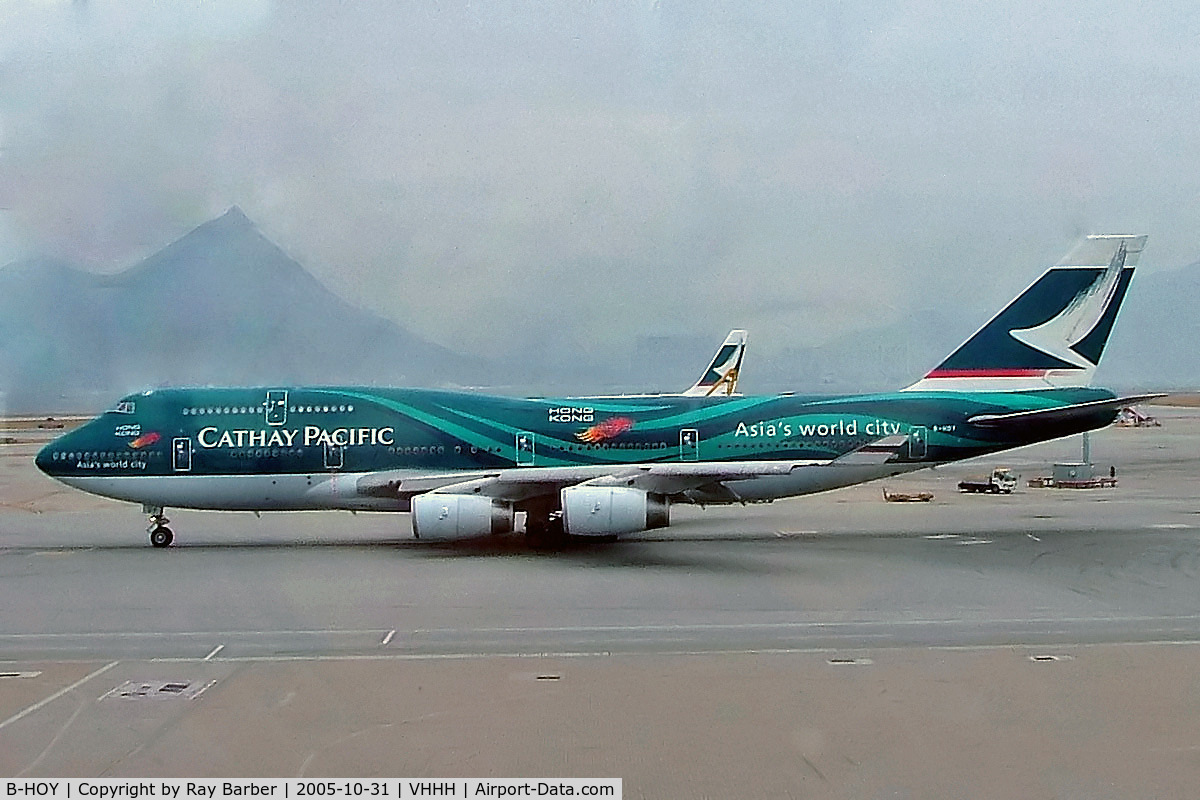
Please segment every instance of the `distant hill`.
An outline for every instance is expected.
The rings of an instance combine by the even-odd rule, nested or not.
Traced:
[[[0,269],[0,384],[7,413],[94,409],[124,393],[160,385],[340,383],[441,386],[481,381],[491,372],[485,362],[464,357],[422,339],[387,320],[345,302],[269,241],[236,206],[122,273],[102,277],[50,259],[26,260]]]
[[[551,363],[544,352],[514,352],[508,370],[448,351],[336,296],[269,240],[235,207],[122,273],[103,277],[48,258],[28,260],[0,268],[0,413],[94,411],[127,392],[160,385],[313,384],[343,383],[424,386],[488,386],[512,394],[579,394],[591,392],[679,391],[692,382],[720,339],[686,332],[654,336],[635,331],[627,351],[580,353],[566,363]],[[987,315],[958,314],[931,295],[929,306],[889,325],[842,336],[818,347],[760,339],[752,329],[741,389],[749,393],[779,391],[833,393],[898,389],[919,378],[986,321]],[[1096,381],[1119,390],[1200,388],[1200,264],[1180,270],[1137,274]]]

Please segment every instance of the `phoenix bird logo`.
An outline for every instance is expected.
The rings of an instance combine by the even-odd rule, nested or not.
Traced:
[[[635,421],[627,417],[613,417],[588,428],[575,434],[577,439],[589,443],[598,443],[615,437],[622,433],[632,429]]]
[[[1077,368],[1088,369],[1096,366],[1072,349],[1085,339],[1103,318],[1117,290],[1126,259],[1126,246],[1121,244],[1109,265],[1091,284],[1083,289],[1054,317],[1036,326],[1011,330],[1010,335],[1022,343],[1052,356]]]
[[[151,446],[161,439],[160,433],[155,432],[149,432],[129,442],[129,447],[136,450]]]

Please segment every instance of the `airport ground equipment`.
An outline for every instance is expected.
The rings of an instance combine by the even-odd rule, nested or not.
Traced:
[[[1052,466],[1052,475],[1035,478],[1029,481],[1029,486],[1035,488],[1094,489],[1101,488],[1115,488],[1118,484],[1114,469],[1109,475],[1096,475],[1093,465],[1089,463],[1059,463]]]
[[[958,488],[960,492],[971,493],[1011,494],[1016,486],[1016,478],[1009,469],[1002,467],[996,467],[986,479],[970,479],[958,482]]]
[[[1155,417],[1140,411],[1135,407],[1129,406],[1120,410],[1117,420],[1114,424],[1120,427],[1161,427],[1161,422]]]
[[[925,491],[913,492],[891,492],[885,487],[883,490],[883,495],[886,502],[928,502],[932,501],[934,496],[932,492]]]

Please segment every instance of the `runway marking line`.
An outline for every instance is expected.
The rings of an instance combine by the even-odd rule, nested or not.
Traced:
[[[228,631],[137,631],[115,632],[7,633],[0,633],[0,639],[79,638],[154,638],[164,636],[223,638],[234,638],[243,636],[280,635],[379,635],[383,629],[349,629],[341,630],[313,629],[311,630],[250,630]]]
[[[62,726],[50,741],[34,760],[24,767],[20,772],[17,773],[12,777],[19,778],[23,777],[36,768],[59,742],[76,719],[88,705],[86,699]]]
[[[888,646],[856,648],[824,647],[714,649],[710,650],[675,650],[646,652],[624,651],[472,652],[423,654],[419,653],[243,656],[229,658],[222,661],[252,663],[398,661],[408,662],[425,661],[461,661],[498,658],[523,659],[557,658],[652,657],[743,655],[815,655],[858,651],[875,653],[894,650],[918,650],[934,652],[975,651],[1011,651],[1015,648],[1050,647],[1057,649],[1147,645],[1200,646],[1199,640],[1146,640],[1090,643],[1069,642],[1043,643],[1015,643],[964,645]],[[150,660],[154,663],[175,663],[196,662],[196,657],[164,657]],[[1067,657],[1059,655],[1060,660]]]
[[[97,669],[75,682],[25,709],[0,723],[0,730],[39,710],[54,701],[118,665],[121,661],[113,661]]]
[[[687,631],[813,629],[855,628],[877,626],[1010,625],[1014,624],[1039,625],[1054,623],[1159,623],[1200,621],[1200,614],[1177,615],[1139,615],[1003,618],[919,618],[915,619],[772,622],[675,624],[655,624],[620,626],[549,626],[541,627],[515,626],[484,628],[421,628],[410,631],[414,637],[447,634],[580,633],[590,632],[645,633],[667,633]],[[145,631],[93,633],[0,633],[0,643],[9,640],[65,639],[74,638],[83,640],[96,639],[199,637],[234,639],[249,637],[303,636],[316,635],[326,636],[383,635],[390,633],[379,629],[319,630],[211,631],[199,632]]]
[[[907,619],[774,622],[674,624],[617,626],[557,626],[537,627],[453,628],[413,629],[413,635],[511,633],[647,632],[670,632],[694,630],[725,630],[829,628],[875,626],[906,626],[967,624],[974,625],[1011,625],[1015,623],[1041,625],[1052,623],[1090,623],[1195,621],[1200,620],[1200,614],[1152,616],[1150,615],[1069,617],[989,618],[976,619],[968,617],[935,619],[931,618]]]

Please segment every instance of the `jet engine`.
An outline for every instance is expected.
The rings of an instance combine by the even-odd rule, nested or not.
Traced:
[[[665,496],[627,487],[587,486],[570,486],[561,491],[564,530],[568,535],[583,536],[611,536],[669,526],[669,504]]]
[[[413,497],[411,505],[411,518],[414,534],[419,539],[446,539],[474,537],[511,532],[514,528],[514,510],[512,505],[486,496],[440,493],[431,492]]]

